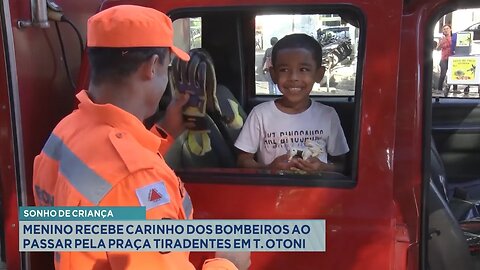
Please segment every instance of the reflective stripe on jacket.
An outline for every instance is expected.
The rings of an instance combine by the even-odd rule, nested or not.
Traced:
[[[89,98],[86,91],[82,91],[76,96],[80,101],[79,108],[63,119],[54,129],[41,152],[34,160],[33,185],[36,206],[147,206],[147,219],[192,219],[193,209],[190,198],[181,181],[168,166],[162,156],[173,141],[171,137],[161,138],[155,127],[150,131],[145,128],[142,122],[128,112],[110,104],[94,104]],[[172,252],[168,253],[150,252],[59,252],[54,254],[56,270],[113,269],[131,270],[136,269],[195,269],[188,259],[190,252]],[[221,259],[205,264],[204,269],[236,269],[231,262]]]

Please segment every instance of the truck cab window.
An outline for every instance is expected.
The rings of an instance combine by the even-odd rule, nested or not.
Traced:
[[[432,51],[433,66],[432,85],[432,96],[439,98],[461,98],[474,99],[479,98],[480,74],[480,69],[476,68],[480,63],[480,9],[463,9],[461,10],[456,10],[441,17],[437,22],[435,26],[433,35],[434,43],[434,47]]]
[[[293,12],[264,15],[259,10],[240,9],[226,12],[202,11],[191,17],[186,14],[173,21],[176,29],[182,29],[175,33],[176,45],[187,50],[199,48],[210,57],[215,73],[215,91],[207,95],[207,117],[208,135],[188,131],[177,139],[165,158],[169,165],[181,174],[198,175],[208,172],[210,179],[217,172],[221,174],[240,174],[253,177],[263,176],[267,177],[304,179],[304,183],[317,185],[311,179],[337,179],[352,180],[354,176],[357,151],[357,132],[359,104],[356,100],[360,98],[359,85],[359,57],[362,53],[360,42],[360,16],[349,10],[344,13],[334,13],[322,12],[307,14]],[[313,173],[294,167],[273,169],[265,164],[252,168],[239,161],[240,151],[237,144],[239,135],[249,121],[247,117],[256,105],[269,102],[281,96],[278,86],[271,85],[268,69],[271,64],[271,54],[273,46],[284,37],[295,33],[303,34],[322,48],[318,67],[325,67],[325,74],[319,83],[314,83],[310,96],[314,104],[331,111],[335,126],[335,132],[318,127],[280,133],[274,136],[271,132],[268,138],[255,138],[276,150],[280,149],[292,159],[297,158],[305,160],[319,156],[319,150],[325,157],[321,159],[328,167],[329,171],[323,171],[319,168]],[[338,143],[326,142],[337,136],[344,147],[337,153],[329,148]],[[257,163],[262,160],[260,152],[256,152],[253,158]],[[310,139],[322,139],[323,144],[313,144]],[[313,118],[324,119],[320,114]],[[335,155],[343,156],[338,161]],[[210,107],[210,103],[218,105]]]
[[[186,51],[196,48],[201,48],[202,38],[202,24],[201,18],[197,17],[193,18],[186,18],[178,19],[173,22],[174,32],[175,33],[174,38],[174,45]]]

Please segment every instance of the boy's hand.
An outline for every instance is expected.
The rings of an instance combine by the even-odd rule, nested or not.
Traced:
[[[189,98],[189,94],[187,93],[181,94],[183,93],[176,93],[174,97],[168,106],[166,110],[165,115],[161,121],[157,125],[163,129],[171,136],[175,138],[183,132],[185,129],[190,127],[188,126],[193,124],[191,123],[185,123],[182,112],[183,112],[183,106],[188,102]]]
[[[267,166],[268,169],[281,170],[288,170],[293,167],[298,167],[298,162],[296,158],[293,159],[289,161],[289,157],[287,153],[276,158],[272,161],[272,163]]]
[[[301,159],[297,159],[298,164],[296,168],[303,170],[307,172],[315,173],[316,172],[327,171],[331,171],[334,169],[332,164],[328,164],[321,161],[317,158],[315,157],[311,157],[305,160]]]

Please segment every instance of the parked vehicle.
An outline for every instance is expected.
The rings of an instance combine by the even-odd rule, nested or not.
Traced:
[[[334,38],[330,39],[321,41],[323,52],[323,65],[331,69],[332,69],[336,66],[341,63],[352,55],[352,45],[350,39],[342,38]]]
[[[321,28],[317,30],[317,39],[320,41],[329,39],[333,37],[342,39],[349,38],[350,38],[349,29],[349,27],[345,26],[341,26],[343,27],[331,27],[323,29],[321,29]]]
[[[472,31],[473,33],[473,40],[480,40],[480,22],[472,25],[465,29],[464,31]]]

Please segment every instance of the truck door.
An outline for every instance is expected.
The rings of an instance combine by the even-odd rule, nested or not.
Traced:
[[[185,183],[194,203],[196,219],[326,219],[327,251],[322,253],[281,252],[253,253],[251,269],[383,269],[406,267],[408,250],[415,247],[416,232],[409,233],[409,227],[403,222],[398,225],[394,188],[397,80],[399,69],[399,59],[402,1],[354,1],[350,4],[324,5],[313,1],[283,6],[271,1],[260,5],[255,2],[244,2],[242,7],[230,3],[209,3],[200,8],[194,8],[177,1],[174,6],[151,2],[153,7],[166,11],[185,33],[177,39],[188,43],[177,45],[185,49],[200,47],[208,51],[214,60],[217,82],[229,90],[248,114],[255,105],[278,98],[277,92],[269,92],[268,82],[262,71],[262,58],[273,36],[280,38],[289,33],[302,32],[325,40],[324,50],[332,53],[324,64],[329,65],[328,76],[312,93],[312,99],[333,107],[338,113],[350,147],[344,173],[330,173],[308,174],[246,169],[223,163],[222,157],[207,158],[216,155],[213,144],[217,141],[212,139],[212,151],[197,158],[186,141],[180,142],[176,152],[169,154],[171,163]],[[333,38],[337,41],[350,40],[351,51],[346,58],[339,61],[332,51],[339,48],[327,38]],[[193,255],[198,265],[209,254],[197,253]],[[406,195],[413,201],[416,190],[411,189]],[[322,30],[329,30],[330,36],[321,36]],[[419,220],[411,220],[414,229]],[[409,208],[405,211],[415,211],[415,205]],[[413,176],[420,182],[420,174]]]

